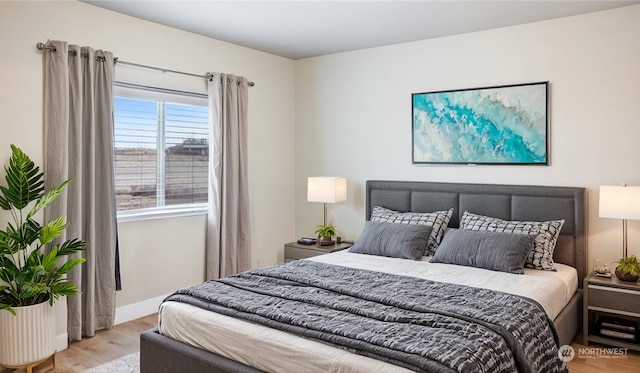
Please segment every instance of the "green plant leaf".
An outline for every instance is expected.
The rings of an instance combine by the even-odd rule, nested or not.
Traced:
[[[53,294],[56,298],[61,295],[70,296],[76,295],[82,293],[77,289],[76,285],[68,282],[59,282],[52,285],[51,290],[51,294]]]
[[[10,276],[10,273],[5,269],[7,268],[0,268],[0,280],[4,281],[5,283],[9,283],[12,279],[13,276]],[[0,293],[1,293],[7,289],[9,288],[5,286],[1,288]]]
[[[64,188],[72,179],[68,179],[57,187],[51,189],[45,193],[37,200],[36,204],[32,210],[28,213],[27,218],[31,218],[39,211],[44,208],[52,202],[57,198],[58,198]]]
[[[18,275],[20,271],[17,267],[15,263],[11,260],[6,260],[3,264],[2,270],[0,274],[5,274],[9,277],[5,278],[1,279],[7,283],[11,283]]]
[[[7,310],[13,314],[15,317],[16,313],[15,310],[13,310],[11,306],[8,304],[0,303],[0,310]]]
[[[85,241],[77,239],[71,239],[66,241],[59,247],[58,252],[58,256],[63,256],[72,254],[78,251],[83,250],[86,245]]]
[[[58,250],[57,247],[52,248],[47,254],[42,257],[42,261],[41,265],[45,270],[48,274],[54,270],[59,259],[57,255]]]
[[[69,225],[65,222],[65,218],[62,216],[54,220],[53,220],[47,224],[41,229],[39,239],[40,243],[44,245],[51,242],[54,239],[60,236]]]
[[[75,268],[78,265],[87,261],[86,260],[85,258],[75,258],[69,260],[60,267],[56,272],[56,274],[61,275],[65,274],[69,272]]]
[[[7,188],[2,190],[7,202],[15,208],[19,210],[24,209],[31,202],[39,198],[44,188],[43,173],[39,172],[39,168],[35,166],[32,160],[20,149],[14,145],[11,145],[12,155],[9,160],[9,164],[5,166]]]
[[[26,245],[31,245],[38,239],[39,239],[41,228],[40,224],[36,221],[32,219],[27,219],[23,225],[22,237]]]
[[[2,208],[4,210],[11,210],[12,206],[11,205],[5,196],[5,192],[6,188],[2,186],[0,186],[0,208]]]
[[[27,282],[22,284],[20,294],[20,298],[24,300],[36,297],[40,294],[47,293],[48,286],[44,283],[38,282]]]

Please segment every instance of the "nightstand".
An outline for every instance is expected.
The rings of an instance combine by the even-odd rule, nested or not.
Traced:
[[[583,343],[588,346],[589,342],[593,342],[640,351],[640,287],[639,283],[621,281],[613,274],[611,278],[599,277],[592,272],[584,281]]]
[[[285,244],[284,251],[285,262],[290,262],[294,260],[307,258],[330,253],[346,249],[353,245],[350,243],[343,243],[324,246],[316,245],[303,245],[296,242],[293,242]]]

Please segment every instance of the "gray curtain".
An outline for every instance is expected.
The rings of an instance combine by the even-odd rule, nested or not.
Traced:
[[[247,141],[248,85],[247,78],[224,74],[214,74],[208,83],[210,121],[209,184],[209,206],[207,226],[206,255],[206,279],[216,279],[250,269],[250,237],[247,156]]]
[[[73,179],[62,196],[45,211],[47,219],[65,215],[71,224],[66,231],[66,237],[83,239],[89,244],[81,254],[87,261],[69,274],[70,281],[75,282],[83,294],[67,298],[68,310],[68,334],[70,340],[79,340],[84,336],[93,336],[96,330],[113,327],[115,312],[115,292],[116,216],[114,186],[112,134],[113,130],[113,93],[114,65],[112,53],[74,45],[59,41],[51,41],[46,44],[54,49],[44,50],[44,122],[45,178],[47,188],[57,185],[69,178]]]

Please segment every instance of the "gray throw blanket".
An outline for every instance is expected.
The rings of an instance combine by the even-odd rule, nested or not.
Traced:
[[[165,300],[184,302],[203,308],[316,340],[362,355],[421,372],[568,372],[566,365],[558,358],[557,339],[553,325],[540,305],[529,299],[495,291],[430,281],[417,278],[344,267],[302,260],[262,268],[180,290]]]

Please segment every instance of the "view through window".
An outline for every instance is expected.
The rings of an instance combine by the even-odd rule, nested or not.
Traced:
[[[196,94],[120,84],[116,86],[114,112],[115,182],[118,211],[163,210],[177,207],[202,206],[207,200],[209,137],[207,96]]]

